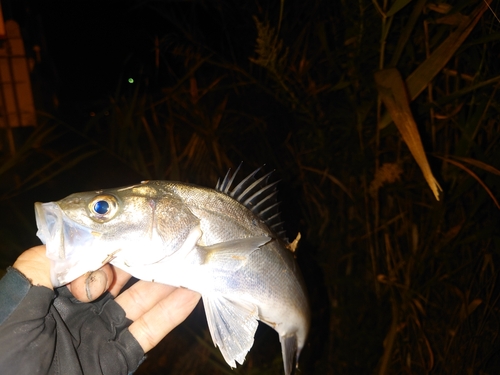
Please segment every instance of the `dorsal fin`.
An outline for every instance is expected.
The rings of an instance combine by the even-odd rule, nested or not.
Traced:
[[[281,204],[277,200],[277,185],[279,181],[269,183],[269,177],[274,171],[268,173],[259,178],[255,178],[256,174],[264,167],[260,167],[238,183],[233,189],[232,186],[236,175],[240,169],[242,164],[241,163],[232,175],[229,170],[222,181],[218,181],[215,189],[235,199],[261,218],[270,229],[288,243],[280,216],[279,205]]]

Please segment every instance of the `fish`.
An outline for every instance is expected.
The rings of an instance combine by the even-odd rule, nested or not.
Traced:
[[[298,240],[291,242],[285,237],[278,207],[276,182],[269,183],[270,172],[259,178],[255,178],[262,166],[233,187],[240,165],[232,175],[229,171],[214,189],[175,181],[152,180],[125,187],[77,193],[55,202],[35,203],[37,235],[46,246],[47,257],[51,260],[51,279],[54,287],[62,286],[85,274],[109,263],[127,272],[138,279],[191,289],[201,294],[211,338],[230,367],[236,367],[236,362],[242,365],[248,352],[252,347],[259,320],[277,331],[281,345],[285,374],[290,375],[304,347],[310,326],[310,309],[304,281],[294,255]]]

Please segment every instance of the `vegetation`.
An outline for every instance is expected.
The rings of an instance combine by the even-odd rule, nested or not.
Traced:
[[[496,100],[500,79],[498,5],[487,0],[435,2],[424,0],[323,1],[233,2],[223,0],[207,2],[146,2],[142,5],[163,16],[176,32],[158,36],[151,48],[158,57],[132,90],[119,89],[106,108],[80,128],[49,118],[10,155],[4,154],[0,164],[2,209],[22,232],[36,233],[28,206],[35,200],[54,200],[76,191],[136,182],[138,178],[175,179],[210,186],[228,169],[243,160],[246,171],[266,163],[279,176],[283,213],[291,239],[300,231],[302,236],[297,256],[307,282],[313,314],[309,341],[301,356],[299,373],[308,374],[459,374],[495,374],[500,366],[499,315],[500,209],[498,190],[500,182],[500,103]],[[200,309],[152,353],[137,373],[279,374],[282,368],[278,337],[262,327],[246,363],[231,372],[211,343]],[[3,242],[0,246],[4,267],[28,244],[13,236],[12,227],[0,227]],[[25,211],[14,209],[29,197]]]

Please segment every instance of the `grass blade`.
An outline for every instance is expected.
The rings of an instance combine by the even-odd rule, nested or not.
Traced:
[[[479,183],[485,190],[494,202],[498,209],[500,209],[500,205],[498,201],[492,192],[482,180],[471,170],[461,163],[455,160],[445,157],[443,157],[436,155],[435,156],[441,159],[462,169],[479,182]]]
[[[439,193],[442,189],[433,175],[426,156],[417,127],[409,106],[409,101],[404,82],[398,71],[394,68],[390,68],[375,73],[375,79],[382,101],[383,101],[409,149],[420,168],[436,199],[439,200]]]
[[[486,11],[491,0],[485,0],[475,9],[469,17],[465,17],[461,24],[457,28],[440,46],[435,49],[427,59],[414,70],[406,80],[409,96],[412,102],[426,87],[429,83],[444,67],[471,32],[485,11]]]
[[[456,159],[462,161],[477,167],[493,174],[498,175],[500,176],[500,170],[497,169],[490,165],[475,159],[468,158],[456,156],[450,156]]]
[[[483,14],[487,10],[491,0],[485,0],[474,10],[470,16],[464,18],[462,22],[450,36],[433,51],[430,56],[411,73],[406,80],[406,84],[410,101],[413,101],[427,86],[444,67],[462,44],[467,37],[471,32]],[[387,112],[378,125],[381,129],[386,127],[391,121],[391,117]]]

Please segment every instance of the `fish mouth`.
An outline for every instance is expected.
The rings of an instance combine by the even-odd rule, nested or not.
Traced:
[[[47,255],[50,259],[57,260],[66,259],[73,256],[73,254],[77,248],[87,247],[93,245],[94,240],[99,234],[86,227],[75,222],[65,215],[63,211],[58,204],[54,202],[44,203],[37,202],[35,205],[35,213],[38,230],[36,234],[47,247]]]
[[[93,257],[89,255],[94,251],[89,249],[93,249],[98,233],[94,232],[89,228],[83,226],[75,222],[66,216],[58,204],[54,202],[44,203],[37,202],[35,205],[35,214],[38,230],[36,234],[46,246],[46,255],[51,261],[51,279],[54,287],[61,286],[72,281],[86,272],[99,268],[102,264],[97,261],[92,261]]]
[[[35,213],[36,223],[38,230],[36,234],[44,245],[48,243],[59,247],[61,251],[58,257],[64,259],[64,240],[62,236],[62,212],[58,205],[52,202],[48,203],[43,203],[37,202],[35,205]]]

